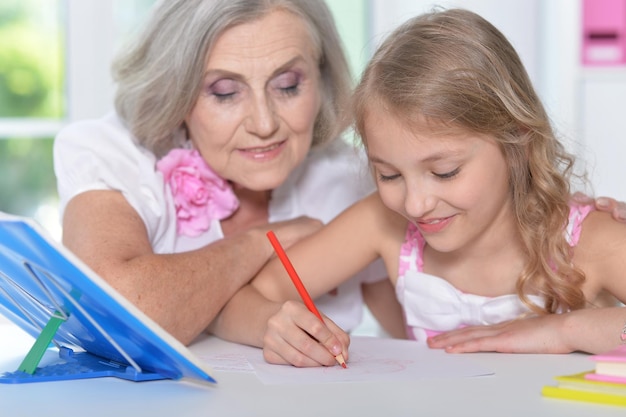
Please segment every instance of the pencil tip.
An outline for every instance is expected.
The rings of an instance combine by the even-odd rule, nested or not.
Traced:
[[[345,360],[342,354],[340,354],[336,356],[335,357],[337,361],[344,369],[348,367],[347,366],[345,362]]]

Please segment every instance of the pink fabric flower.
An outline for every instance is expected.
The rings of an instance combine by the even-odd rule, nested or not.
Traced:
[[[179,235],[197,236],[208,230],[213,219],[223,219],[229,217],[239,206],[239,202],[229,183],[217,175],[206,163],[197,150],[175,148],[157,162],[156,167],[163,175],[165,183],[169,185],[175,204],[177,220],[177,231]]]

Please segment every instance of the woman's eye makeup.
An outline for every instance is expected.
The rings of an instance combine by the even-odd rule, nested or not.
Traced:
[[[238,90],[236,81],[229,79],[222,79],[217,81],[210,85],[209,89],[209,93],[214,96],[219,100],[225,100],[233,96]]]
[[[283,93],[287,95],[294,95],[298,93],[300,84],[300,75],[293,71],[288,71],[280,74],[271,81],[271,86],[279,90]]]
[[[269,87],[279,93],[277,94],[288,96],[295,96],[300,92],[300,88],[302,81],[302,76],[300,72],[292,70],[287,70],[273,77],[269,82]],[[218,102],[233,100],[237,94],[242,92],[245,86],[241,81],[230,78],[221,78],[209,84],[205,91],[207,95],[215,97]]]

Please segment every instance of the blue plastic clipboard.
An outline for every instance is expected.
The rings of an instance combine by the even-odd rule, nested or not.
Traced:
[[[32,219],[0,213],[0,312],[36,339],[35,343],[18,370],[0,374],[0,383],[21,383],[110,376],[135,381],[187,378],[215,383],[209,368],[182,344],[134,306],[68,250],[49,236],[47,232]],[[59,360],[44,367],[38,365],[44,350],[56,346],[59,352]]]

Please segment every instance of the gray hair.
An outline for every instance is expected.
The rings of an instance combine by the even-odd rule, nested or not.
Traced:
[[[349,101],[352,81],[349,68],[333,18],[324,0],[161,0],[153,9],[143,29],[133,41],[120,52],[113,64],[113,77],[117,84],[115,100],[115,109],[122,120],[143,146],[160,156],[179,145],[177,138],[186,116],[190,113],[200,93],[207,57],[220,34],[230,27],[255,20],[276,9],[286,10],[302,18],[309,26],[313,42],[317,45],[320,52],[319,62],[321,77],[321,89],[322,105],[316,120],[313,133],[313,147],[331,141],[347,128],[351,120]]]

